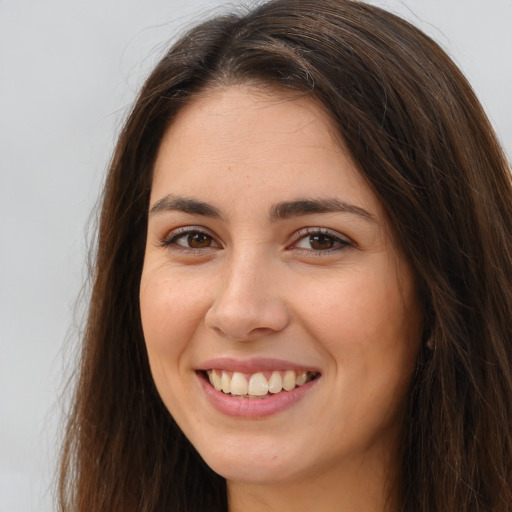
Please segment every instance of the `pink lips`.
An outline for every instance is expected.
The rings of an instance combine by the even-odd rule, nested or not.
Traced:
[[[263,358],[253,359],[243,361],[227,358],[219,358],[204,362],[198,370],[197,377],[202,389],[213,406],[220,412],[228,416],[244,418],[261,418],[284,411],[300,401],[318,382],[318,378],[290,391],[283,391],[262,399],[256,399],[233,397],[215,389],[204,377],[202,372],[214,368],[234,372],[240,372],[250,374],[258,372],[265,372],[277,370],[305,370],[318,372],[317,368],[312,368],[287,361]]]

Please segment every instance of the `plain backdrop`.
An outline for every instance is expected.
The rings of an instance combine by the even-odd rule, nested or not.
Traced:
[[[73,306],[86,275],[86,229],[116,137],[127,110],[145,76],[174,36],[222,6],[236,5],[240,2],[185,0],[0,0],[0,475],[0,512],[52,511],[52,480],[60,435],[57,428],[62,416],[61,395],[64,390],[63,376],[69,368],[79,338],[80,308]],[[465,72],[481,100],[510,158],[512,151],[512,0],[373,0],[419,25],[442,45]]]

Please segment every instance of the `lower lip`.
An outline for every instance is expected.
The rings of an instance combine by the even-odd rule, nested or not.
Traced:
[[[233,397],[215,389],[202,375],[198,374],[198,378],[203,390],[211,403],[218,411],[227,416],[249,418],[259,418],[269,416],[283,411],[298,403],[316,384],[320,377],[290,391],[284,391],[274,394],[262,399],[254,399]]]

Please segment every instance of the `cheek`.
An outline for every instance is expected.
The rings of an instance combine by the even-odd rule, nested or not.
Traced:
[[[299,311],[298,316],[313,330],[319,332],[325,340],[332,340],[335,348],[339,343],[362,345],[372,344],[383,345],[397,341],[403,332],[407,317],[405,304],[412,300],[407,291],[405,297],[400,291],[394,279],[388,279],[387,274],[370,267],[341,273],[338,280],[330,275],[328,280],[311,280],[311,282],[303,282],[302,288],[294,290],[294,304]]]
[[[378,396],[381,392],[389,392],[395,386],[401,389],[407,386],[413,370],[419,343],[421,316],[411,280],[407,279],[407,285],[403,289],[396,284],[396,267],[374,265],[343,274],[343,278],[307,287],[296,302],[303,325],[335,363],[336,378],[348,386],[359,386],[361,390],[367,390],[370,395]]]
[[[166,364],[178,365],[179,357],[193,338],[195,332],[202,323],[206,307],[199,293],[183,293],[188,289],[187,283],[183,283],[176,279],[170,279],[160,272],[143,274],[140,291],[140,302],[142,325],[150,362],[153,370],[157,360],[165,360]]]

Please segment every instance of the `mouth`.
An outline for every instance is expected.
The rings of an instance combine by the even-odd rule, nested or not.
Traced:
[[[310,382],[316,379],[320,376],[319,372],[304,370],[285,370],[263,371],[248,374],[243,372],[231,371],[220,369],[209,369],[200,372],[204,379],[217,391],[222,393],[227,396],[245,399],[267,399],[273,396],[289,392]]]

